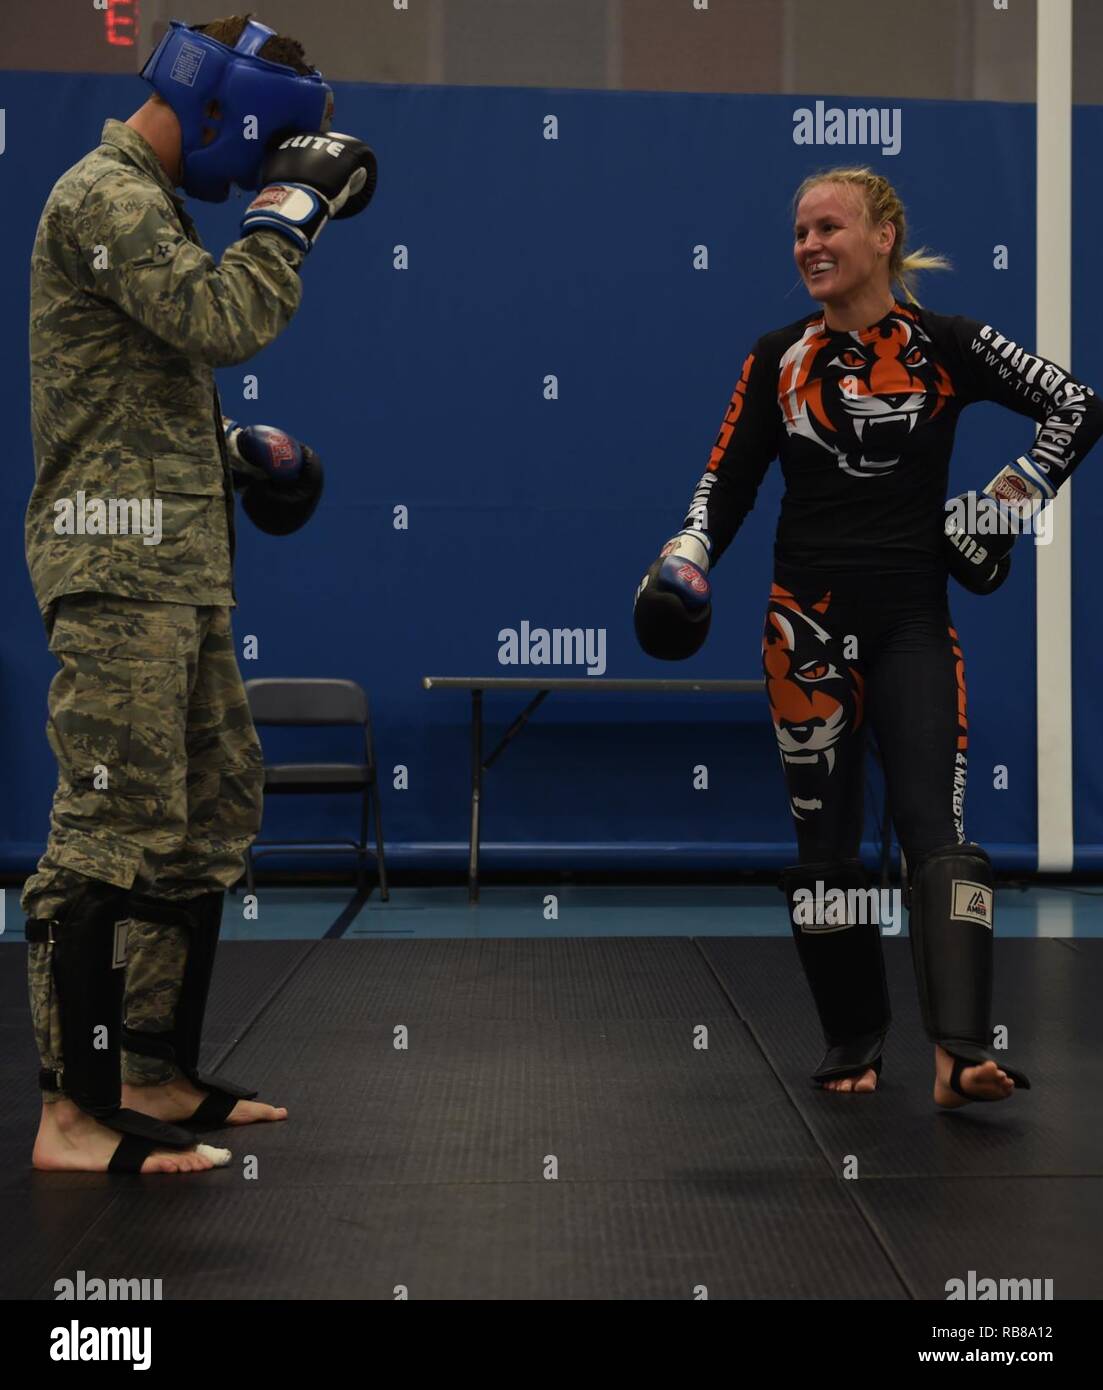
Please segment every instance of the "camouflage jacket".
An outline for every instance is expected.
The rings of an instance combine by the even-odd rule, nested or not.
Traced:
[[[31,409],[36,479],[25,518],[25,546],[33,586],[44,619],[59,596],[84,591],[199,605],[232,605],[233,492],[212,369],[248,360],[284,330],[301,301],[300,250],[274,232],[257,232],[231,245],[218,265],[207,252],[152,148],[136,131],[119,121],[107,120],[100,145],[62,175],[50,193],[38,226],[31,262],[30,325]]]

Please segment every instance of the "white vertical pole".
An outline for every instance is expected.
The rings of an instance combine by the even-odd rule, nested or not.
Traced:
[[[606,89],[619,90],[623,84],[622,0],[606,0],[605,47],[605,63],[604,80]]]
[[[426,83],[432,85],[442,85],[445,81],[445,45],[444,30],[445,26],[443,0],[430,0],[426,37],[427,48],[426,55]]]
[[[780,91],[784,94],[792,94],[797,90],[797,30],[796,0],[783,0],[781,36],[781,82]]]
[[[1072,0],[1037,0],[1037,192],[1036,342],[1038,352],[1068,369],[1071,362],[1071,229]],[[1053,538],[1049,545],[1037,546],[1037,591],[1036,595],[1038,870],[1062,872],[1073,868],[1071,637],[1071,484],[1067,482],[1051,505]]]

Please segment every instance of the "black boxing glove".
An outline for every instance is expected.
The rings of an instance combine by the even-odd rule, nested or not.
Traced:
[[[273,535],[286,535],[296,531],[306,524],[314,513],[323,491],[324,477],[321,461],[309,446],[301,443],[301,463],[294,477],[249,475],[241,490],[242,507],[248,517],[263,532]],[[235,488],[241,475],[235,468]]]
[[[953,498],[947,505],[945,528],[945,555],[950,575],[968,591],[982,596],[991,594],[1006,580],[1011,564],[1010,551],[1017,537],[1014,519],[991,497],[973,492]]]
[[[985,596],[992,593],[1001,586],[1008,576],[1011,565],[1011,555],[1004,555],[991,570],[978,571],[975,567],[958,555],[957,559],[950,562],[950,575],[963,587],[974,594]]]
[[[711,539],[701,531],[684,531],[668,542],[647,572],[637,591],[634,608],[634,627],[640,646],[648,655],[665,660],[684,659],[698,652],[707,637],[711,621],[711,591],[707,574]]]
[[[318,133],[297,134],[284,139],[267,156],[260,172],[261,189],[247,208],[241,223],[242,235],[265,229],[277,231],[308,253],[328,220],[352,216],[364,210],[373,196],[377,180],[377,160],[369,145],[343,133]]]

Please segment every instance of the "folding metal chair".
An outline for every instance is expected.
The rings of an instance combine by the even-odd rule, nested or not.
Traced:
[[[364,863],[370,852],[367,843],[369,811],[374,819],[376,856],[381,900],[389,900],[381,822],[377,772],[368,699],[363,687],[348,679],[252,679],[244,686],[256,726],[360,726],[363,730],[364,761],[352,763],[291,763],[265,764],[264,794],[343,794],[360,792],[362,801],[359,841],[257,841],[247,854],[246,881],[249,892],[254,890],[254,855],[284,850],[295,852],[315,852],[336,847],[353,849],[357,855],[357,889],[364,893]]]

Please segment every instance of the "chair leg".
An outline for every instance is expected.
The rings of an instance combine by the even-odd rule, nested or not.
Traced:
[[[367,788],[365,787],[362,797],[361,818],[360,832],[357,849],[357,891],[361,896],[365,890],[365,862],[367,850],[368,810],[368,803]]]
[[[386,872],[383,837],[381,826],[380,803],[377,777],[372,779],[371,790],[372,804],[375,833],[376,849],[381,901],[389,901],[389,891]]]

